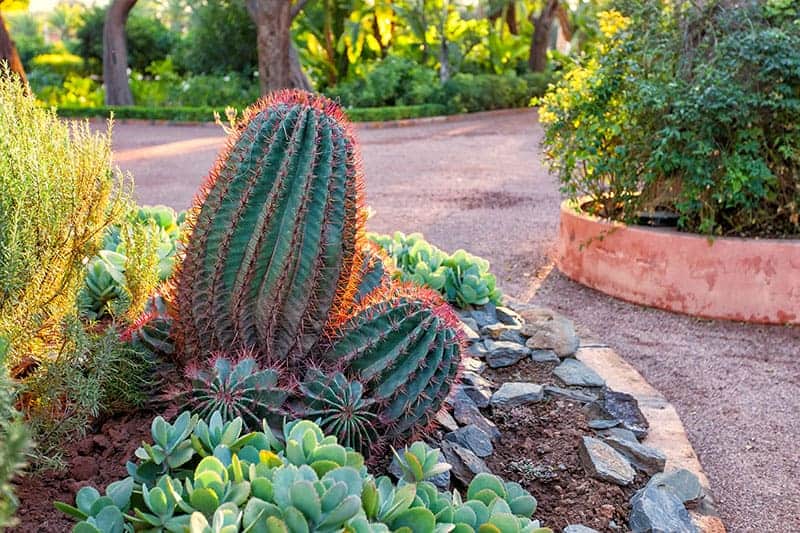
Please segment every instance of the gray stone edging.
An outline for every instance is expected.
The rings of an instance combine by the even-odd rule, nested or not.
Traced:
[[[574,356],[591,368],[606,380],[607,385],[612,389],[628,393],[635,397],[642,412],[650,424],[649,433],[642,443],[663,451],[667,457],[665,472],[685,468],[697,476],[705,492],[704,504],[699,510],[689,512],[702,532],[715,533],[725,533],[726,529],[716,511],[708,479],[689,440],[684,427],[676,410],[656,389],[652,387],[634,367],[625,361],[609,347],[594,342],[587,345],[581,345]]]

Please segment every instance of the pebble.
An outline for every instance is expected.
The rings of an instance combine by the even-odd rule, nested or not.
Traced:
[[[505,382],[492,396],[490,402],[493,407],[514,407],[542,401],[544,398],[544,390],[543,386],[538,384],[525,382]]]
[[[594,371],[582,362],[575,359],[565,359],[560,365],[553,370],[554,374],[563,381],[566,385],[571,386],[604,387],[606,381]]]
[[[598,432],[600,435],[606,437],[613,436],[622,439],[631,441],[638,442],[638,440],[635,434],[629,430],[619,427],[611,427],[613,428],[604,429]]]
[[[484,326],[498,322],[496,311],[496,306],[490,303],[470,311],[469,312],[469,316],[475,320],[478,327],[475,331],[479,331]]]
[[[697,529],[693,524],[688,512],[679,498],[670,489],[649,485],[637,491],[631,500],[631,510],[629,518],[629,527],[633,533],[696,533]]]
[[[596,478],[623,486],[629,485],[635,477],[635,471],[627,460],[609,445],[597,438],[583,436],[579,448],[579,454],[583,465],[588,474]]]
[[[468,449],[474,453],[479,458],[487,457],[493,453],[493,446],[491,442],[491,438],[485,432],[475,425],[471,424],[458,429],[445,435],[445,439]]]
[[[462,356],[461,361],[462,368],[466,371],[474,372],[475,373],[480,374],[484,372],[487,366],[484,362],[479,359],[464,355],[466,356]]]
[[[485,355],[485,359],[490,368],[496,368],[504,367],[513,365],[530,355],[530,350],[524,346],[516,343],[505,341],[494,341],[487,339],[483,341],[487,351]]]

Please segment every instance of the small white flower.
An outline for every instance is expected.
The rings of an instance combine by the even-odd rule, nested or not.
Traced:
[[[223,78],[223,79],[225,82],[229,82],[230,81],[230,77],[229,75],[225,75]]]
[[[161,78],[160,75],[157,75],[154,77],[155,81],[160,81]]]
[[[253,73],[253,77],[259,77],[259,71],[254,71]]]
[[[130,76],[132,72],[132,70],[133,69],[129,68],[128,67],[126,71],[128,76]]]

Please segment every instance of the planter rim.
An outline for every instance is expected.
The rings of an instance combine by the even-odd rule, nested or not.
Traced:
[[[593,215],[581,209],[580,205],[591,199],[588,195],[577,200],[569,199],[563,200],[561,204],[561,211],[565,211],[575,216],[611,227],[623,227],[630,231],[639,231],[655,233],[665,233],[681,238],[702,240],[710,243],[719,242],[767,243],[772,244],[781,244],[795,246],[800,246],[800,237],[794,238],[754,237],[724,236],[705,235],[697,233],[680,231],[673,227],[654,227],[636,224],[631,224]]]
[[[800,239],[773,239],[730,237],[713,237],[680,232],[675,229],[632,225],[587,214],[580,209],[580,199],[563,201],[561,205],[559,233],[555,261],[560,271],[572,280],[609,295],[632,303],[698,317],[780,325],[800,325]]]

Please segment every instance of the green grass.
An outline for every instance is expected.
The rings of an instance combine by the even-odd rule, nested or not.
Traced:
[[[161,120],[175,122],[212,122],[214,118],[214,110],[224,117],[224,109],[217,109],[210,107],[182,107],[158,108],[139,106],[104,106],[96,107],[62,106],[57,109],[57,114],[63,118],[108,118],[113,110],[115,119],[128,119]],[[423,104],[421,105],[368,108],[352,108],[344,110],[353,122],[386,121],[436,116],[449,114],[446,106],[439,104]]]

